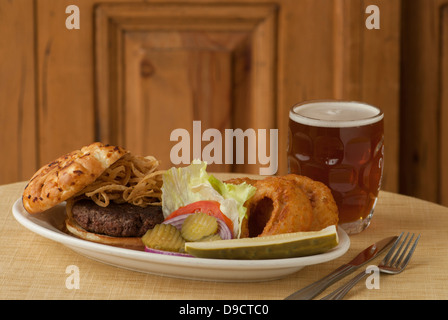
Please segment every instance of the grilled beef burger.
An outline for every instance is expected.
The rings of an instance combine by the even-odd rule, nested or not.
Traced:
[[[163,171],[157,170],[158,162],[154,157],[143,157],[135,156],[120,147],[107,145],[97,142],[61,157],[44,166],[36,172],[30,180],[23,193],[22,200],[24,208],[31,214],[42,212],[66,200],[66,226],[68,231],[80,238],[96,242],[122,246],[142,246],[141,238],[147,230],[164,221],[161,204],[161,191]]]

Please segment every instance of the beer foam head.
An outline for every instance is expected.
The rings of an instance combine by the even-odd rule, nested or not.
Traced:
[[[358,102],[328,101],[320,101],[316,102],[310,102],[294,106],[290,112],[290,119],[298,123],[299,123],[311,126],[326,127],[354,127],[367,125],[375,123],[383,119],[384,115],[380,109],[370,105]]]

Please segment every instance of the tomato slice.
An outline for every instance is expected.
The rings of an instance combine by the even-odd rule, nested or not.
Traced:
[[[218,201],[206,200],[198,201],[179,208],[170,214],[165,220],[168,220],[177,216],[185,214],[193,213],[202,212],[219,219],[223,221],[228,227],[233,234],[233,222],[225,215],[224,215],[220,209],[220,204]]]

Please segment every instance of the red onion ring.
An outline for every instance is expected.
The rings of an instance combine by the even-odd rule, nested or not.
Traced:
[[[145,247],[144,251],[146,252],[160,254],[172,256],[190,257],[195,257],[191,255],[186,253],[174,252],[161,250],[150,248],[145,246]]]

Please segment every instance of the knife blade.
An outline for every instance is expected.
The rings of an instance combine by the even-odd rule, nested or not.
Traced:
[[[321,279],[300,290],[297,291],[285,298],[285,300],[309,300],[321,293],[323,291],[332,284],[346,276],[361,266],[370,261],[378,255],[393,243],[394,243],[398,236],[391,236],[373,244],[362,251],[353,259],[346,264],[342,265],[334,271]]]

